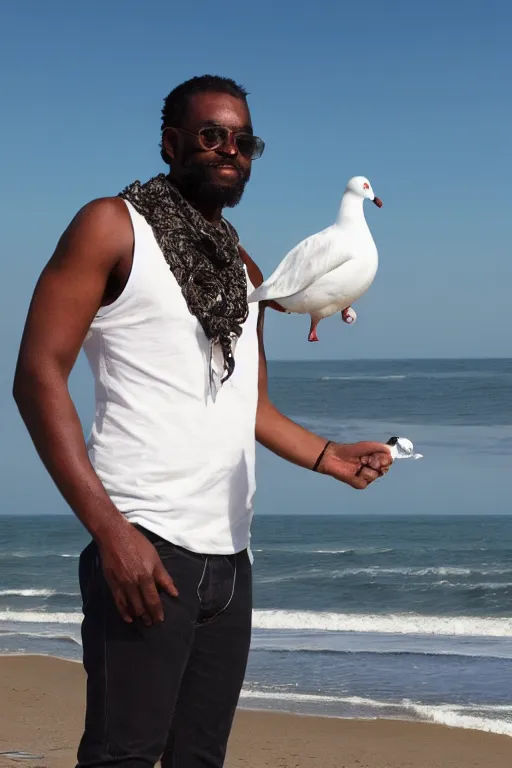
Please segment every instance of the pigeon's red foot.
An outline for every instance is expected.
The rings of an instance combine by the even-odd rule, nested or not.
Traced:
[[[350,324],[354,323],[356,319],[357,316],[355,312],[351,307],[348,307],[342,311],[342,319],[345,323]]]
[[[308,341],[311,342],[318,342],[319,340],[316,330],[316,323],[315,326],[311,328],[311,329],[308,336]]]

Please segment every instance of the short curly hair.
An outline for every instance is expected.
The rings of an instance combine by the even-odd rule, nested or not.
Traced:
[[[244,87],[238,84],[232,79],[214,75],[202,75],[190,79],[184,82],[171,91],[164,100],[164,105],[162,109],[162,137],[165,127],[179,127],[183,120],[186,113],[189,98],[193,95],[206,92],[224,93],[240,99],[247,103],[247,92]],[[162,158],[166,164],[170,165],[170,160],[161,141],[160,146]]]

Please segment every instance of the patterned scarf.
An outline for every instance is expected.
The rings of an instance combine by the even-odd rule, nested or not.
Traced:
[[[127,187],[118,195],[122,198],[128,200],[150,225],[164,257],[181,289],[189,310],[198,320],[211,344],[219,344],[224,358],[224,382],[232,375],[235,365],[232,343],[242,334],[242,325],[248,317],[247,284],[244,266],[239,254],[237,232],[225,219],[221,219],[219,228],[210,223],[186,201],[177,189],[163,173],[142,184],[138,180]]]

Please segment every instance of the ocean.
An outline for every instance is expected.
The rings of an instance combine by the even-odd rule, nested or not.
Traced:
[[[330,479],[292,467],[262,450],[257,451],[259,485],[252,539],[255,601],[253,641],[241,706],[345,717],[417,719],[512,735],[512,506],[509,479],[512,468],[512,360],[377,361],[269,364],[271,398],[286,414],[327,437],[343,440],[370,439],[385,440],[394,434],[410,438],[425,459],[397,462],[388,476],[361,494]],[[42,653],[80,660],[80,614],[77,573],[78,558],[89,537],[72,515],[8,515],[0,516],[0,653]]]

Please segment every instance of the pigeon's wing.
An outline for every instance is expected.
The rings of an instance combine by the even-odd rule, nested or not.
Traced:
[[[300,243],[288,253],[268,279],[257,289],[250,294],[249,301],[254,302],[266,300],[278,300],[295,294],[305,289],[320,277],[336,268],[351,258],[348,248],[343,248],[343,239],[334,227],[329,228],[311,236]]]

